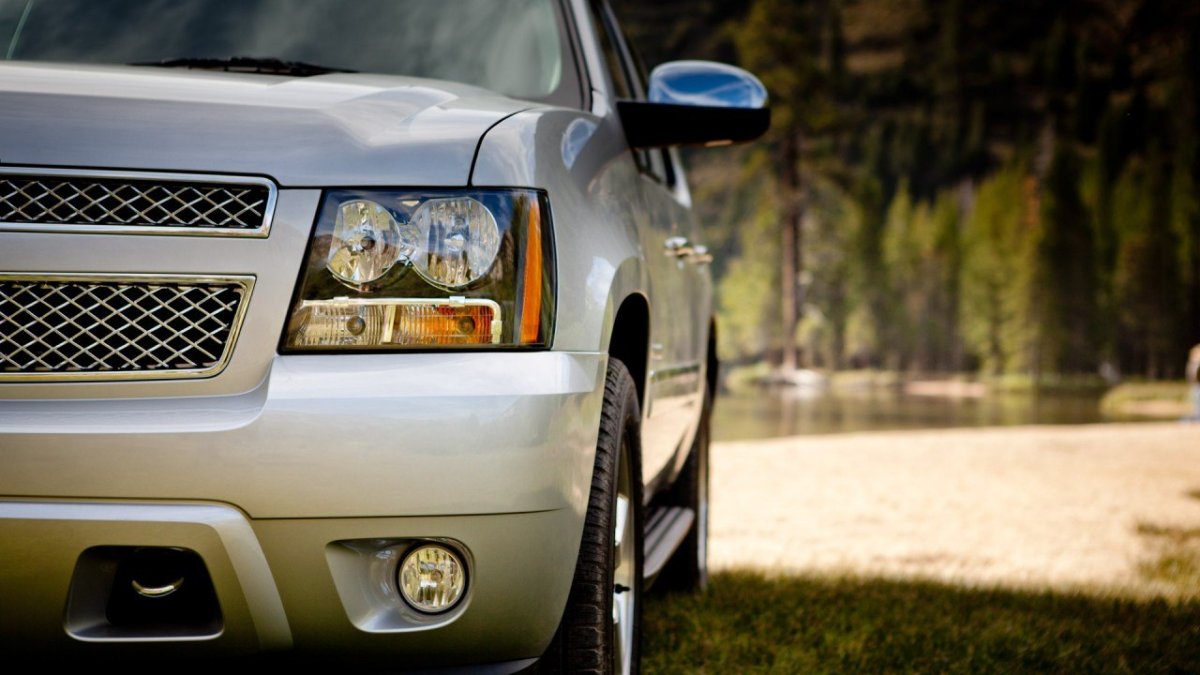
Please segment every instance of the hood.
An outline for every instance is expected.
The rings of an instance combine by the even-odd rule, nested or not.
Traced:
[[[466,186],[479,140],[496,122],[531,106],[475,87],[447,82],[381,75],[333,74],[306,78],[142,67],[9,63],[0,65],[0,166],[44,166],[265,175],[285,186]]]

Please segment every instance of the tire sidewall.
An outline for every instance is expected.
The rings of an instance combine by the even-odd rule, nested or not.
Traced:
[[[640,410],[637,404],[635,388],[631,406],[626,406],[627,419],[623,426],[621,442],[618,447],[616,475],[618,480],[613,491],[609,511],[615,521],[617,499],[621,472],[627,468],[631,487],[630,494],[630,514],[626,526],[634,529],[634,582],[628,592],[632,594],[634,599],[632,656],[630,673],[640,673],[641,643],[641,622],[643,603],[643,590],[641,580],[644,561],[644,535],[641,474],[640,467]],[[609,569],[615,569],[615,545],[613,549],[614,558]],[[615,636],[611,644],[616,645]]]
[[[615,661],[617,638],[613,620],[616,547],[614,539],[621,471],[628,470],[630,510],[626,528],[633,528],[633,582],[627,593],[633,593],[631,673],[640,673],[643,557],[644,550],[640,431],[641,419],[636,387],[627,369],[619,360],[610,358],[605,381],[605,393],[587,510],[576,568],[564,615],[557,632],[540,665],[541,672],[588,673],[611,673]]]

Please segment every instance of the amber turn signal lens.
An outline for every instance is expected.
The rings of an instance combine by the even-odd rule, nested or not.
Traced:
[[[496,309],[486,305],[410,305],[397,308],[393,322],[393,344],[397,336],[402,336],[401,344],[440,345],[490,344],[499,340],[499,329],[493,333],[493,323],[497,322]]]
[[[527,222],[525,261],[523,270],[522,315],[521,313],[520,339],[523,344],[532,344],[538,342],[540,334],[540,323],[542,312],[543,272],[541,220],[539,206],[535,203],[530,210]]]

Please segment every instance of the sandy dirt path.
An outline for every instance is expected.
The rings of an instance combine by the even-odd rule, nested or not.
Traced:
[[[1024,427],[815,436],[723,443],[712,446],[712,567],[752,567],[805,572],[844,572],[888,576],[920,576],[964,583],[1026,587],[1102,586],[1146,590],[1136,570],[1154,552],[1145,527],[1200,529],[1200,426],[1169,423],[1062,427]]]

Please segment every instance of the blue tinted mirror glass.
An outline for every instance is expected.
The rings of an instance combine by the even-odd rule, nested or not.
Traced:
[[[760,109],[766,107],[768,100],[767,90],[755,76],[744,70],[730,65],[704,61],[677,61],[663,64],[654,69],[650,78],[649,101],[655,103],[730,108]]]

